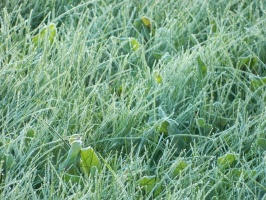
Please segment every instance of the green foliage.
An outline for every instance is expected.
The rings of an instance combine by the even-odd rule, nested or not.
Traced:
[[[87,176],[94,175],[97,169],[99,172],[101,168],[101,164],[99,159],[92,147],[82,148],[82,144],[81,137],[79,134],[75,134],[70,136],[69,140],[70,148],[67,155],[66,160],[62,163],[60,167],[60,171],[64,174],[64,178],[67,182],[71,181],[73,182],[77,182],[81,179],[80,176],[82,175],[80,172]]]
[[[31,141],[32,143],[32,140],[36,137],[34,129],[30,128],[31,129],[27,130],[25,140],[26,145],[28,146]]]
[[[133,51],[137,51],[139,49],[140,45],[138,41],[134,38],[131,38],[129,39],[130,45]]]
[[[26,1],[9,0],[0,2],[0,127],[0,199],[177,199],[242,199],[265,199],[266,190],[265,157],[266,70],[265,69],[266,59],[265,2],[259,0],[235,1],[186,1],[182,0],[156,1],[101,0],[91,1],[70,0]]]
[[[242,178],[245,180],[249,179],[253,179],[256,178],[257,172],[258,171],[253,170],[237,169],[235,168],[231,170],[229,174],[230,177],[233,177],[234,181],[235,180]]]
[[[262,138],[258,138],[257,141],[258,146],[262,149],[266,151],[266,139]]]
[[[155,176],[144,176],[138,180],[138,183],[140,187],[144,192],[146,194],[150,196],[156,197],[160,195],[163,190],[163,186],[159,183],[158,178]]]
[[[239,60],[237,64],[237,68],[243,70],[247,69],[252,71],[256,70],[254,71],[257,71],[256,67],[258,63],[258,58],[253,56],[249,56],[247,57],[243,57],[239,58]]]
[[[147,193],[151,192],[154,187],[156,183],[156,176],[146,176],[142,177],[139,181],[139,185],[142,186]]]
[[[204,78],[207,74],[207,71],[208,69],[206,65],[202,60],[200,56],[197,57],[198,67],[198,71],[200,75],[200,77]]]
[[[227,168],[231,166],[237,159],[239,156],[236,154],[228,153],[218,158],[217,161],[218,166],[220,166],[222,168]]]
[[[182,171],[188,166],[188,163],[185,161],[182,160],[176,163],[174,163],[171,175],[174,177],[179,176]]]
[[[266,77],[260,78],[261,77],[257,77],[252,79],[251,78],[250,84],[250,88],[254,91],[260,88],[261,87],[266,85]]]
[[[161,84],[163,80],[163,79],[161,75],[158,71],[155,71],[154,74],[155,81],[159,84]]]
[[[56,36],[57,31],[56,28],[55,24],[51,23],[50,22],[49,26],[43,27],[39,33],[32,38],[32,40],[35,46],[42,45],[40,46],[44,46],[45,43],[52,44]]]
[[[88,147],[86,148],[82,148],[80,152],[81,157],[80,161],[80,165],[81,171],[85,174],[89,176],[91,173],[94,174],[95,174],[95,170],[98,170],[100,173],[101,165],[100,161],[99,159],[92,147]]]
[[[202,118],[198,118],[196,121],[197,125],[200,127],[204,127],[206,124],[205,120]]]
[[[75,141],[71,143],[71,146],[66,159],[62,164],[61,167],[62,170],[72,173],[70,174],[75,174],[78,169],[78,168],[80,161],[80,157],[81,145],[80,141]]]
[[[157,132],[162,133],[168,133],[168,130],[169,122],[165,120],[166,121],[162,121],[157,127]]]

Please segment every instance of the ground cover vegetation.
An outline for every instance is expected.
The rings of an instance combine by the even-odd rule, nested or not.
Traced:
[[[262,0],[220,0],[216,1],[198,0],[193,1],[173,0],[164,1],[94,0],[89,1],[69,0],[30,1],[2,0],[0,4],[0,170],[0,199],[7,199],[242,199],[266,199],[266,108],[266,2]]]

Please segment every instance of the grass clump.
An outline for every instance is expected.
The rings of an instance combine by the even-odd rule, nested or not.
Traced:
[[[265,82],[266,72],[265,3],[258,0],[241,2],[237,0],[209,2],[205,1],[175,1],[161,2],[150,0],[145,2],[129,1],[103,1],[99,0],[84,2],[75,0],[27,1],[19,2],[11,0],[0,3],[2,9],[0,13],[0,132],[0,199],[79,199],[83,198],[102,199],[215,199],[266,199],[265,164],[265,148],[266,144],[265,123]]]

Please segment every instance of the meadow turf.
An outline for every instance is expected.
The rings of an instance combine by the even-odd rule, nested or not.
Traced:
[[[266,199],[266,22],[266,0],[220,0],[216,1],[200,0],[191,1],[179,0],[158,1],[154,0],[143,1],[93,0],[89,1],[69,0],[30,1],[2,0],[0,6],[0,199],[196,199]],[[82,136],[81,146],[74,134]],[[86,149],[86,160],[82,157]],[[69,143],[69,137],[76,142]]]

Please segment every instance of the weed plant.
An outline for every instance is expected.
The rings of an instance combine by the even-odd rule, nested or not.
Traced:
[[[261,0],[220,0],[216,1],[198,0],[193,1],[173,0],[164,1],[96,0],[89,1],[69,0],[30,1],[2,0],[0,6],[0,199],[266,199],[266,121],[266,28],[266,2]]]

